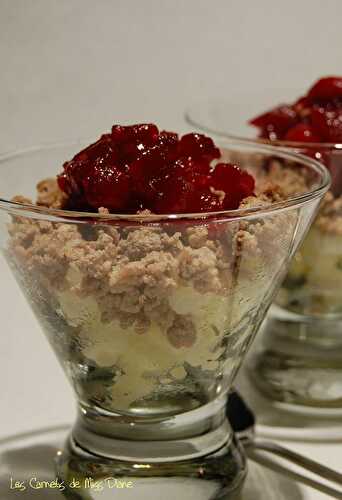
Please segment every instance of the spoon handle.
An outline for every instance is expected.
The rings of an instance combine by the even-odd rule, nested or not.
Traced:
[[[330,468],[311,459],[289,449],[275,443],[261,440],[255,438],[253,446],[258,449],[275,454],[285,459],[302,467],[307,470],[312,472],[324,478],[334,482],[339,485],[342,485],[342,474]]]
[[[275,455],[312,473],[322,478],[330,481],[342,487],[342,475],[336,471],[315,461],[289,449],[275,443],[261,440],[255,439],[246,439],[242,441],[249,458],[269,467],[278,472],[282,472],[296,480],[316,489],[337,499],[342,499],[342,490],[338,491],[324,484],[285,468],[265,457],[265,453],[259,454],[260,451],[269,454]]]

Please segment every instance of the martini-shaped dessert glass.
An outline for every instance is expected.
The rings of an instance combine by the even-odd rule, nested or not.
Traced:
[[[225,408],[228,392],[245,355],[329,184],[329,173],[314,160],[267,146],[228,142],[219,149],[205,136],[189,134],[180,139],[176,134],[161,133],[150,125],[132,127],[113,127],[112,132],[74,156],[81,144],[57,145],[1,157],[1,194],[0,209],[1,249],[74,389],[78,410],[78,417],[67,442],[57,458],[57,475],[66,486],[65,494],[70,498],[112,498],[116,488],[131,489],[136,499],[146,487],[151,499],[162,487],[166,498],[227,499],[239,494],[246,472],[245,458],[227,422]],[[253,181],[260,162],[272,158],[289,163],[294,173],[303,179],[303,189],[290,196],[285,195],[277,184]],[[15,193],[35,196],[31,180],[47,178],[39,183],[36,203]],[[63,172],[55,179],[64,161],[73,158],[64,164]],[[242,168],[233,165],[238,157]]]

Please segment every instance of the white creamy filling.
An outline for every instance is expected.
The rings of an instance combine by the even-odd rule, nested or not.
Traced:
[[[196,330],[196,340],[192,346],[177,348],[170,344],[166,334],[154,321],[144,333],[137,333],[134,327],[121,328],[118,321],[102,323],[100,310],[95,299],[91,297],[80,297],[70,289],[57,294],[61,314],[70,325],[78,328],[83,355],[94,362],[100,367],[108,367],[116,365],[123,373],[111,388],[114,408],[126,408],[136,400],[148,395],[156,386],[156,377],[162,377],[170,382],[175,379],[181,380],[186,374],[183,366],[185,362],[205,370],[216,370],[219,364],[217,360],[223,349],[217,347],[224,334],[228,332],[231,321],[229,310],[229,299],[215,294],[201,294],[190,287],[179,287],[170,297],[170,305],[177,314],[190,315]],[[68,274],[68,278],[75,285],[76,276]]]
[[[342,259],[342,236],[325,233],[312,226],[301,249],[301,254],[306,267],[307,286],[319,289],[324,293],[323,288],[330,289],[338,296],[338,300],[341,300],[342,290],[342,270],[339,269],[339,263]]]

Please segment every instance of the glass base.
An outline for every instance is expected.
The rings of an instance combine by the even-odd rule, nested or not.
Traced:
[[[69,424],[57,427],[40,429],[30,432],[8,437],[0,441],[0,500],[16,500],[20,498],[30,498],[46,500],[63,500],[63,486],[60,490],[55,486],[56,475],[54,459],[58,452],[58,461],[61,457],[61,446],[66,439],[69,432]],[[303,494],[300,487],[293,480],[251,461],[248,465],[248,473],[243,488],[242,500],[289,500],[303,500]],[[146,481],[146,486],[142,483],[140,489],[126,488],[119,490],[113,490],[110,499],[137,500],[166,500],[172,492],[172,500],[186,496],[187,500],[200,500],[207,492],[204,487],[204,482],[200,494],[197,487],[198,481],[196,477],[192,484],[189,478],[179,478],[177,483],[171,475],[163,481],[163,488],[150,495],[148,485],[153,483],[150,479]],[[10,488],[11,477],[22,482],[26,487],[26,491],[22,492]],[[35,490],[37,481],[44,482],[44,488]],[[89,499],[89,490],[87,495],[82,493],[78,498]],[[31,487],[30,482],[33,475],[36,479]],[[79,490],[75,486],[74,495]],[[101,500],[106,497],[98,495]],[[144,479],[140,479],[141,484]]]
[[[212,453],[189,460],[155,462],[119,460],[98,456],[80,447],[71,435],[63,450],[57,454],[57,476],[66,485],[66,489],[63,493],[65,497],[74,500],[105,500],[115,498],[118,493],[124,498],[134,499],[141,498],[155,498],[162,493],[163,500],[183,500],[195,499],[200,500],[229,500],[238,499],[243,485],[247,470],[244,455],[239,444],[233,439],[221,448]]]
[[[155,492],[166,490],[162,500],[174,500],[175,496],[181,499],[188,499],[190,489],[194,498],[206,500],[238,498],[246,473],[245,457],[241,448],[235,439],[225,414],[226,395],[195,410],[164,418],[110,413],[101,408],[82,405],[75,425],[63,449],[57,456],[57,473],[60,480],[67,486],[64,493],[67,498],[92,500],[113,498],[118,489],[130,498],[140,498],[143,491],[148,491],[148,498],[156,498]],[[78,483],[77,489],[73,488],[73,480]]]
[[[313,320],[301,319],[298,315],[294,318],[290,315],[276,315],[270,317],[266,324],[260,348],[250,359],[248,370],[253,382],[261,392],[271,399],[284,403],[287,410],[309,409],[311,413],[316,411],[317,415],[323,410],[325,414],[330,411],[334,416],[339,410],[342,415],[342,322],[337,320]]]

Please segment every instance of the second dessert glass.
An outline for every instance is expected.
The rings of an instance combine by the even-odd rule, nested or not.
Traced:
[[[284,148],[316,159],[327,167],[331,175],[331,188],[323,200],[319,213],[299,251],[294,258],[288,274],[272,307],[259,350],[251,362],[251,378],[261,391],[288,409],[328,414],[340,413],[342,409],[342,213],[342,143],[304,143],[279,140],[256,139],[257,130],[248,124],[248,120],[278,102],[292,102],[299,91],[273,90],[238,97],[230,101],[213,101],[194,105],[188,112],[188,119],[193,125],[220,136],[241,140],[248,144],[256,141]]]
[[[253,173],[258,167],[260,159],[276,158],[289,164],[298,175],[305,176],[308,187],[306,192],[282,201],[218,213],[169,215],[127,215],[100,214],[58,210],[30,204],[24,199],[9,201],[18,192],[33,196],[32,179],[53,176],[66,158],[71,158],[80,145],[53,146],[1,157],[0,239],[1,249],[74,389],[78,407],[78,418],[64,449],[58,455],[57,470],[66,487],[65,494],[70,498],[96,499],[102,492],[91,485],[100,484],[110,493],[119,479],[125,478],[125,488],[134,488],[134,498],[139,498],[142,490],[147,487],[151,499],[162,487],[170,500],[181,487],[180,498],[223,499],[234,498],[241,488],[246,471],[244,456],[230,429],[225,413],[227,395],[235,376],[275,294],[329,184],[329,174],[316,161],[270,147],[230,142],[221,149],[224,159],[228,161],[238,155]]]

